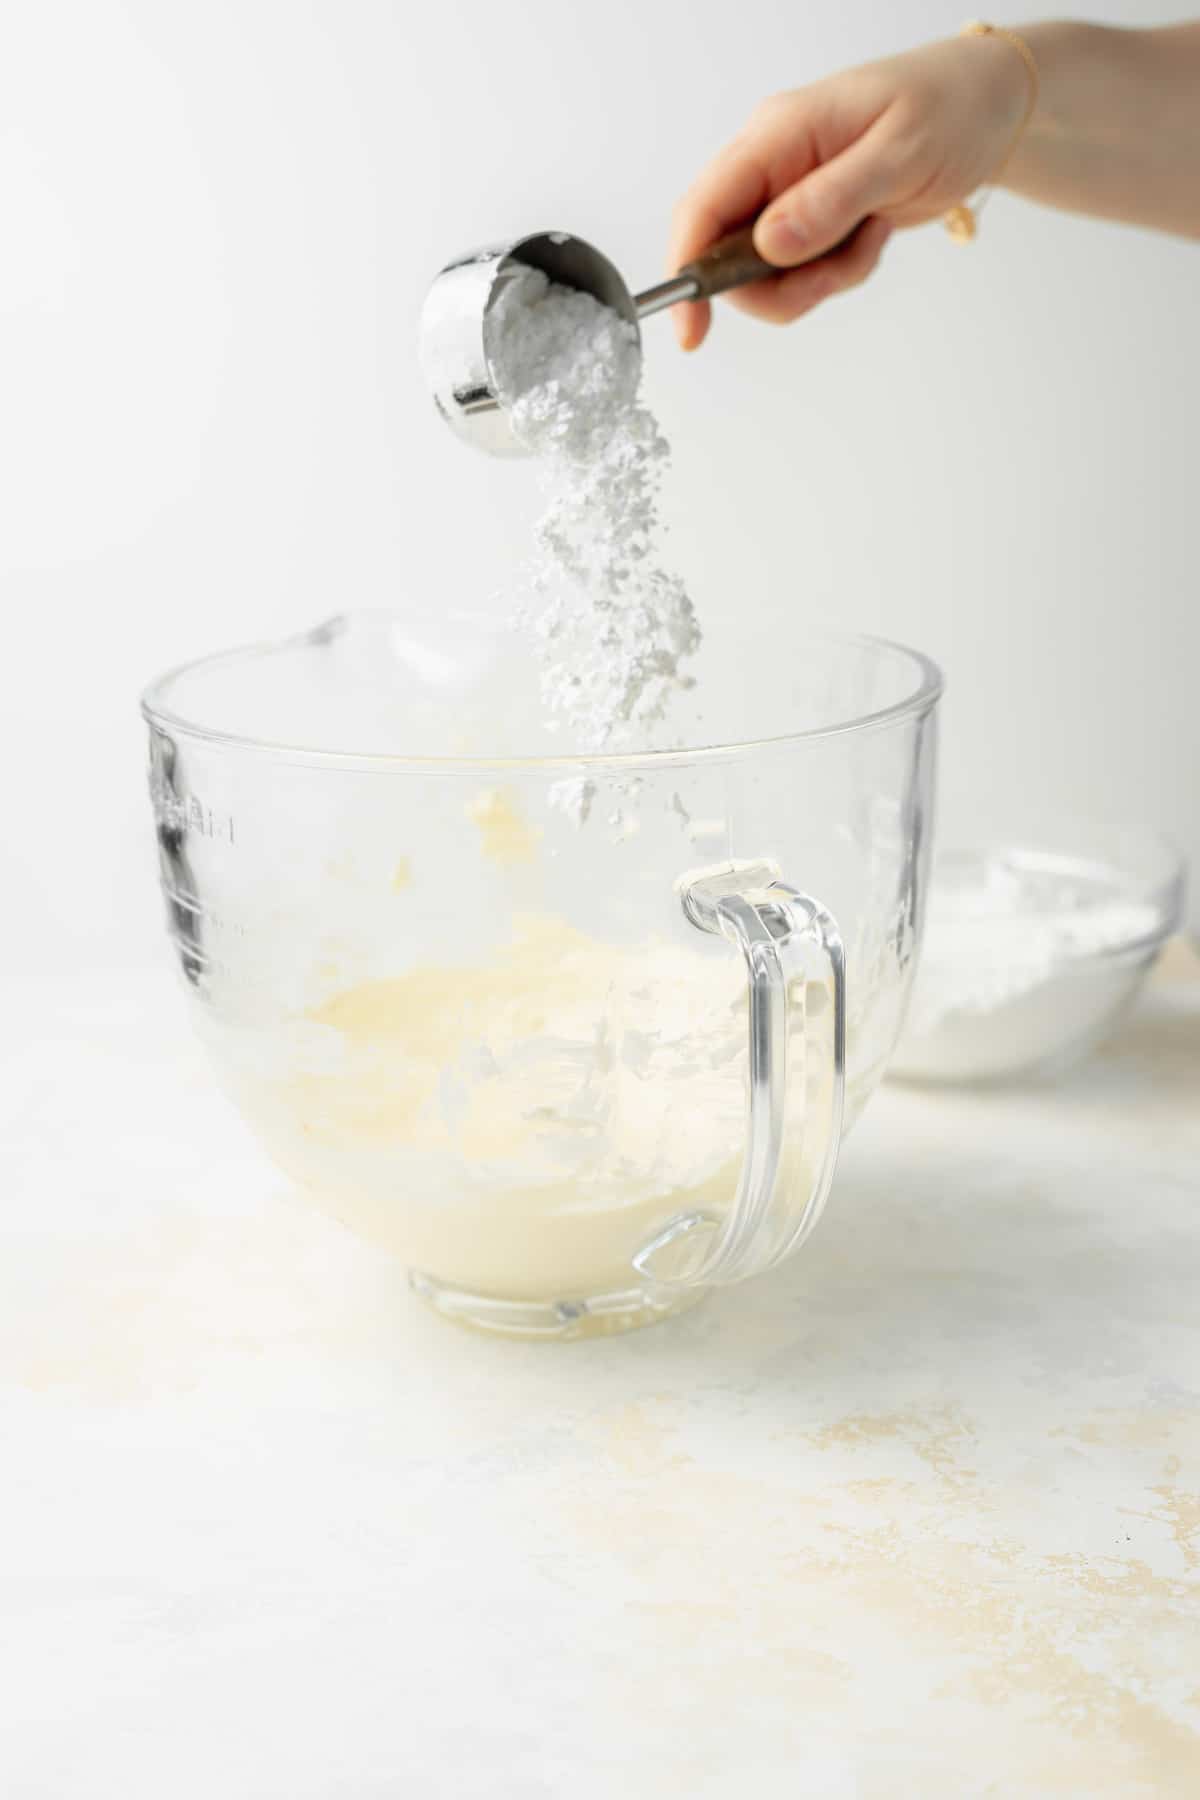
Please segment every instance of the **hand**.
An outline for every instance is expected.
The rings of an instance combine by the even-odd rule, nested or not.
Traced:
[[[997,172],[1013,142],[1027,107],[1029,75],[1015,49],[1001,38],[974,36],[949,40],[825,79],[812,86],[770,97],[757,108],[744,130],[704,171],[675,211],[670,267],[675,270],[736,226],[757,215],[754,244],[761,255],[788,273],[732,291],[727,298],[755,317],[775,323],[791,322],[830,296],[858,285],[872,272],[893,229],[925,223],[957,204]],[[695,349],[708,333],[711,309],[707,302],[688,302],[674,308],[675,330],[684,349]]]

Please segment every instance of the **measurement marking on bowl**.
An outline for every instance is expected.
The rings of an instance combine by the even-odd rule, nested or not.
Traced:
[[[197,835],[214,841],[221,840],[234,847],[236,841],[234,817],[230,814],[222,813],[210,807],[197,795],[191,795],[186,800],[176,795],[162,784],[152,784],[151,792],[156,815],[160,823],[186,834]]]

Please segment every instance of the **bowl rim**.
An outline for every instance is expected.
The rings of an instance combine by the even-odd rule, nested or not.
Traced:
[[[869,634],[817,628],[809,640],[883,652],[910,663],[916,679],[913,690],[887,707],[825,726],[750,739],[671,748],[508,756],[461,755],[335,750],[211,727],[174,709],[168,702],[171,686],[185,676],[223,664],[247,662],[273,654],[327,644],[362,618],[401,617],[384,608],[342,612],[304,631],[221,650],[174,665],[148,685],[139,697],[141,714],[152,727],[216,746],[272,756],[279,760],[339,768],[444,773],[490,770],[550,770],[562,777],[651,767],[665,768],[738,759],[763,750],[886,729],[924,716],[934,708],[946,688],[941,668],[924,653],[898,641]]]

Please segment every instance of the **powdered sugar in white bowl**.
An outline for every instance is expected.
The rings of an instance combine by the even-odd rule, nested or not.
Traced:
[[[1030,843],[950,850],[937,854],[928,902],[924,945],[903,1037],[888,1072],[904,1079],[937,1082],[971,1082],[1058,1071],[1079,1060],[1113,1029],[1134,997],[1165,940],[1178,925],[1182,910],[1183,874],[1178,856],[1167,845],[1140,832],[1066,829],[1055,836],[1062,848]]]

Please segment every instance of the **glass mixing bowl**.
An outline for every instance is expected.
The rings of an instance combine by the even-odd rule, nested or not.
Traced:
[[[883,1073],[900,1028],[918,944],[929,846],[939,672],[920,654],[881,641],[811,634],[776,613],[749,608],[709,637],[671,724],[676,740],[603,757],[578,755],[540,720],[535,673],[521,642],[486,617],[430,607],[428,616],[349,614],[287,641],[222,654],[168,674],[146,693],[151,785],[168,922],[198,1025],[220,1079],[275,1161],[328,1212],[405,1260],[415,1289],[449,1316],[510,1334],[572,1336],[647,1322],[787,1257],[812,1229],[829,1190],[839,1143]]]

